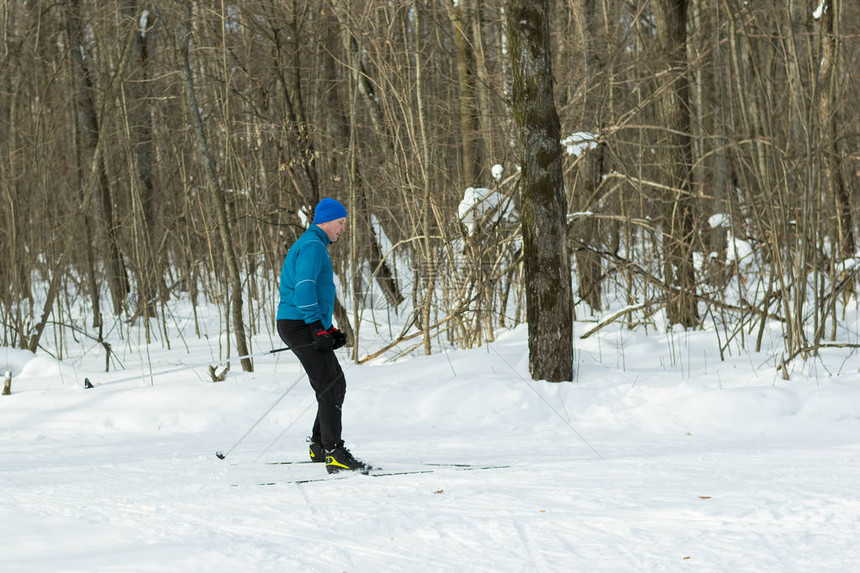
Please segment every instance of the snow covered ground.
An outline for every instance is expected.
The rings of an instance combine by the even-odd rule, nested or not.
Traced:
[[[714,333],[649,334],[610,327],[576,344],[577,380],[571,384],[534,383],[529,378],[524,326],[479,349],[356,366],[342,356],[348,382],[345,422],[346,442],[358,457],[390,469],[422,468],[433,472],[384,477],[356,476],[297,484],[290,481],[326,476],[320,465],[275,465],[266,462],[304,460],[315,400],[294,358],[287,352],[256,360],[256,373],[231,372],[223,383],[209,382],[205,367],[115,383],[138,373],[167,371],[183,364],[215,363],[212,342],[187,338],[171,350],[114,345],[126,370],[106,373],[96,349],[60,362],[47,356],[0,348],[0,370],[13,370],[13,395],[0,397],[0,572],[481,571],[857,571],[860,566],[860,355],[833,348],[781,380],[767,354],[739,352],[720,363]],[[240,445],[229,451],[260,416],[298,379],[296,385]],[[503,468],[466,471],[420,463],[499,465]],[[272,348],[268,336],[258,338],[256,348]],[[85,375],[97,383],[94,389],[81,389]],[[230,452],[225,460],[216,459],[217,450]],[[577,324],[578,335],[594,325]]]

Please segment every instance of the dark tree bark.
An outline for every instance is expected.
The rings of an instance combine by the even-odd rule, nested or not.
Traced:
[[[573,380],[572,305],[569,257],[567,251],[566,205],[562,177],[562,152],[560,140],[560,123],[553,99],[553,78],[551,69],[548,0],[511,0],[508,11],[507,23],[513,74],[513,111],[519,134],[521,166],[522,218],[529,341],[529,364],[532,378],[557,382]]]
[[[654,0],[653,5],[657,27],[657,40],[670,83],[663,91],[660,101],[663,124],[665,128],[662,144],[663,158],[662,166],[664,183],[667,189],[663,202],[663,238],[665,283],[674,292],[666,306],[669,323],[690,327],[698,325],[699,319],[695,294],[695,277],[693,261],[693,246],[695,238],[694,206],[695,200],[692,194],[692,157],[690,85],[687,78],[686,31],[688,0]]]

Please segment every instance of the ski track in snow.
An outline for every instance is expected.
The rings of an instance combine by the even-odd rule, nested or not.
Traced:
[[[478,349],[384,365],[349,366],[344,432],[355,454],[392,471],[419,462],[510,466],[475,471],[441,467],[430,473],[377,477],[353,475],[298,485],[288,481],[325,476],[322,464],[270,465],[266,462],[306,459],[304,436],[312,420],[310,389],[302,383],[224,462],[213,455],[236,441],[297,376],[294,363],[285,359],[274,365],[260,362],[255,374],[231,373],[225,383],[210,384],[183,373],[144,382],[107,383],[86,391],[49,379],[47,374],[16,379],[13,395],[0,399],[0,572],[369,571],[852,571],[860,560],[860,496],[855,492],[860,461],[860,378],[856,367],[842,379],[798,379],[776,386],[771,379],[756,382],[747,359],[708,364],[708,371],[687,365],[683,376],[659,369],[659,344],[642,338],[626,341],[626,363],[642,365],[631,371],[606,366],[600,358],[583,358],[577,385],[542,385],[526,380],[525,336],[521,330],[499,341],[492,352]],[[606,336],[598,353],[609,354],[613,337]],[[571,417],[562,421],[546,404]]]

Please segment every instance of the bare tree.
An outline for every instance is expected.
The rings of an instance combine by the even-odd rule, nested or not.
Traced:
[[[156,15],[153,11],[140,7],[138,0],[124,0],[123,14],[136,29],[130,60],[131,71],[126,81],[122,101],[125,112],[127,137],[129,147],[131,204],[135,231],[134,252],[137,263],[134,268],[139,289],[137,306],[135,314],[144,317],[147,342],[151,339],[149,319],[156,316],[155,303],[162,282],[160,268],[155,250],[156,243],[154,233],[156,221],[153,169],[154,154],[152,114],[152,67],[150,56],[154,46]]]
[[[85,152],[91,157],[99,137],[98,114],[96,110],[95,85],[87,58],[88,52],[81,19],[79,0],[66,0],[65,4],[72,71],[76,86],[74,92],[82,141]],[[109,285],[111,291],[114,314],[121,315],[129,286],[126,268],[118,244],[118,229],[114,214],[114,201],[103,156],[97,164],[98,174],[99,221],[107,264]]]
[[[191,61],[191,47],[193,4],[189,1],[183,1],[186,16],[183,21],[182,38],[183,71],[186,103],[193,125],[198,147],[204,163],[206,177],[215,207],[219,232],[227,267],[226,271],[231,290],[231,300],[232,322],[238,351],[242,357],[249,354],[244,325],[242,283],[228,219],[226,197],[217,175],[214,162],[208,144],[195,89]],[[242,358],[241,363],[244,371],[253,371],[253,364],[250,358]]]
[[[46,333],[62,355],[66,322],[77,331],[98,328],[126,335],[135,323],[99,309],[110,296],[115,310],[152,318],[167,346],[170,323],[157,301],[178,296],[219,305],[228,343],[266,332],[275,313],[278,273],[286,248],[302,230],[301,217],[324,195],[350,203],[350,235],[332,250],[337,276],[352,296],[338,300],[338,323],[363,323],[380,337],[412,342],[396,352],[434,351],[440,343],[473,347],[521,318],[525,304],[558,294],[559,298],[528,310],[536,345],[545,321],[535,308],[547,308],[566,321],[569,297],[598,309],[624,304],[627,327],[650,323],[656,311],[674,323],[693,327],[707,317],[728,332],[720,345],[744,344],[752,332],[757,349],[773,321],[781,327],[787,356],[810,357],[826,335],[836,336],[856,278],[856,173],[860,156],[851,153],[860,132],[859,76],[848,71],[860,67],[860,4],[841,0],[793,0],[784,3],[735,0],[557,0],[528,7],[523,1],[252,0],[193,3],[194,53],[183,50],[187,3],[137,0],[36,0],[0,3],[0,284],[10,285],[0,296],[4,343],[40,346]],[[565,233],[557,224],[556,138],[579,131],[598,134],[597,145],[579,156],[563,154],[568,211],[578,212],[570,227],[568,249],[575,253],[576,276],[567,277],[566,257],[553,251]],[[481,183],[504,200],[521,219],[489,214],[468,234],[458,214],[465,187]],[[541,54],[550,38],[559,119],[553,118]],[[505,174],[490,185],[477,180],[498,162]],[[564,326],[556,348],[542,348],[544,356],[568,352]],[[741,240],[750,246],[746,257],[727,257]]]
[[[665,282],[672,293],[666,308],[670,323],[691,327],[698,325],[699,319],[695,294],[696,282],[693,260],[693,251],[696,238],[692,176],[691,104],[689,82],[686,74],[687,66],[686,33],[688,0],[654,0],[653,4],[659,44],[665,67],[666,77],[660,100],[664,129],[664,159],[662,163],[663,177],[666,192],[663,201],[663,241]]]
[[[824,176],[827,194],[833,197],[836,206],[835,229],[834,238],[838,248],[838,259],[843,260],[853,257],[856,247],[850,188],[845,180],[843,161],[845,154],[842,149],[844,138],[839,106],[840,96],[839,84],[841,72],[839,42],[839,25],[842,17],[841,0],[823,0],[820,5],[821,15],[820,40],[821,44],[821,66],[818,90],[819,101],[818,108],[821,139],[824,150],[822,157]]]
[[[476,109],[474,61],[475,57],[474,41],[469,23],[472,19],[472,0],[445,0],[445,6],[452,24],[457,49],[456,56],[458,76],[461,154],[461,172],[460,177],[466,186],[478,186],[480,182],[481,165],[478,147],[478,130]]]
[[[520,132],[519,141],[521,156],[522,219],[529,340],[529,364],[532,377],[556,382],[573,380],[572,307],[570,265],[567,249],[566,205],[562,177],[562,152],[560,140],[560,125],[553,98],[553,79],[551,67],[548,0],[511,0],[507,17],[513,73],[513,112]]]
[[[583,137],[592,137],[580,160],[573,185],[572,196],[575,211],[588,211],[597,207],[598,194],[608,172],[607,163],[606,140],[599,137],[605,131],[611,85],[608,76],[608,58],[603,23],[605,17],[596,0],[581,0],[576,4],[577,28],[585,63],[583,68],[584,100],[582,115],[583,127],[590,134]],[[579,296],[588,303],[593,311],[602,310],[602,287],[603,271],[600,258],[595,252],[600,235],[599,220],[593,217],[586,217],[571,224],[571,233],[575,249],[577,242],[585,247],[575,251],[579,284]]]

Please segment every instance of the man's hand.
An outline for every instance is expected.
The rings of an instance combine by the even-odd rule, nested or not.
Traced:
[[[328,333],[332,336],[333,342],[333,349],[337,349],[343,347],[347,342],[347,338],[346,334],[342,332],[338,329],[333,326],[328,329]]]
[[[310,329],[313,340],[313,348],[320,351],[331,350],[334,346],[334,340],[329,330],[325,329],[320,321],[316,321],[308,325]]]

